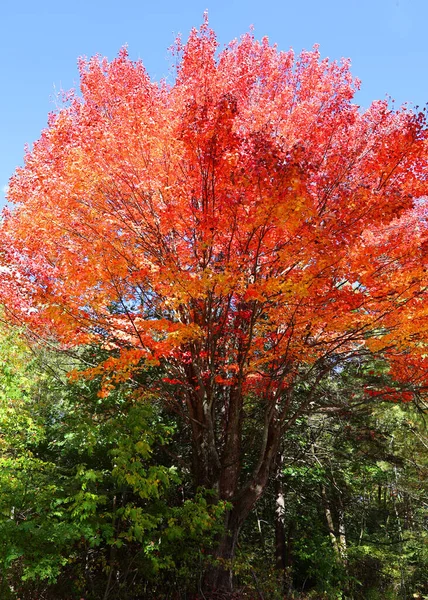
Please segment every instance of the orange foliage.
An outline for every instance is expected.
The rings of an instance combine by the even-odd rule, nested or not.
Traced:
[[[348,356],[366,349],[390,354],[397,377],[408,377],[410,355],[420,383],[426,384],[427,297],[427,139],[425,118],[408,110],[392,111],[384,101],[374,102],[364,113],[351,101],[359,83],[350,76],[348,61],[337,64],[321,58],[317,48],[295,57],[247,34],[218,54],[215,34],[204,24],[199,31],[193,30],[186,44],[177,43],[178,65],[174,84],[152,82],[141,63],[131,61],[124,49],[112,63],[98,57],[80,61],[81,95],[71,95],[67,106],[50,116],[49,125],[12,178],[8,195],[16,207],[3,221],[2,300],[13,315],[43,336],[52,335],[68,346],[96,341],[117,352],[104,367],[125,375],[145,363],[164,366],[168,376],[159,382],[219,397],[233,386],[273,397],[287,387],[302,364],[310,365],[334,356]]]

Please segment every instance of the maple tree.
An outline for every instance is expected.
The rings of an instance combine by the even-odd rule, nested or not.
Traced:
[[[386,101],[376,101],[364,112],[352,101],[359,84],[350,74],[348,61],[337,63],[321,58],[317,48],[296,57],[248,34],[219,52],[216,38],[206,20],[199,30],[193,30],[186,44],[176,41],[177,71],[174,84],[152,82],[141,63],[131,61],[124,49],[112,63],[98,57],[80,61],[81,95],[68,94],[64,107],[50,116],[48,126],[11,179],[8,197],[16,206],[2,223],[2,299],[10,316],[45,338],[53,337],[67,347],[96,342],[111,352],[108,359],[88,369],[87,375],[104,375],[103,394],[141,370],[150,370],[142,395],[162,399],[188,418],[193,447],[195,484],[216,490],[217,498],[231,503],[217,555],[232,558],[239,529],[265,488],[284,432],[316,401],[320,381],[343,362],[374,353],[386,357],[399,384],[392,392],[396,399],[408,400],[425,388],[427,372],[427,131],[424,113],[391,109]],[[208,583],[214,587],[231,585],[228,575],[217,571]],[[246,422],[258,418],[258,439],[247,439]]]

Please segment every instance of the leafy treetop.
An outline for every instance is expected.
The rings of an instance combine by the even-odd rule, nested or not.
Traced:
[[[350,74],[348,61],[337,63],[321,58],[317,47],[296,57],[248,34],[219,52],[215,34],[206,23],[192,31],[186,45],[177,40],[178,67],[174,84],[152,82],[140,61],[132,62],[124,48],[112,63],[98,57],[80,61],[81,95],[70,94],[66,106],[49,118],[49,124],[11,180],[8,197],[16,206],[2,223],[2,299],[10,314],[43,336],[53,335],[65,345],[100,342],[115,351],[102,368],[124,378],[140,364],[165,365],[167,377],[156,385],[168,390],[173,385],[215,402],[236,390],[256,392],[275,404],[303,365],[318,365],[367,350],[388,353],[399,376],[421,382],[426,375],[427,296],[427,141],[425,116],[406,109],[391,110],[385,101],[375,101],[364,113],[351,101],[359,84]]]

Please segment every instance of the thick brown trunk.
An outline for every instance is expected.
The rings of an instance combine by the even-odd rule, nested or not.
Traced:
[[[214,430],[214,423],[211,403],[204,390],[199,389],[193,393],[189,392],[186,398],[186,402],[189,415],[192,434],[192,465],[195,487],[202,487],[208,489],[214,489],[218,492],[221,467]],[[191,380],[199,381],[192,368],[192,373]]]
[[[238,536],[242,525],[265,490],[274,462],[280,438],[277,424],[271,422],[267,428],[265,444],[262,449],[261,457],[253,476],[238,492],[232,500],[232,509],[225,515],[225,533],[221,536],[214,554],[215,564],[207,570],[204,580],[204,594],[207,599],[215,593],[222,593],[226,595],[233,591],[233,563]]]
[[[187,403],[191,419],[195,459],[195,484],[216,490],[218,500],[231,503],[231,508],[225,516],[225,530],[213,552],[214,564],[207,570],[203,583],[203,592],[206,598],[213,596],[214,592],[226,594],[233,590],[233,563],[239,532],[244,522],[265,490],[274,466],[285,422],[289,428],[309,401],[310,397],[290,417],[288,414],[291,390],[279,397],[273,395],[264,399],[266,403],[264,421],[260,429],[260,440],[258,440],[258,458],[251,473],[245,482],[242,481],[242,454],[246,453],[242,445],[243,397],[240,385],[230,389],[228,401],[223,404],[223,410],[216,417],[209,408],[215,411],[215,403],[211,405],[201,387],[188,397]],[[285,538],[281,542],[285,557]],[[218,425],[214,429],[214,423],[218,421]]]
[[[240,388],[238,387],[231,390],[228,408],[224,444],[224,448],[221,461],[221,472],[219,485],[220,491],[220,497],[225,500],[230,500],[235,496],[239,483],[239,477],[241,469],[242,418],[242,410],[243,400]]]
[[[225,595],[233,592],[233,563],[239,532],[239,524],[233,519],[233,510],[226,515],[225,522],[225,531],[220,539],[217,547],[213,555],[214,560],[212,565],[209,566],[205,574],[203,585],[204,596],[208,599],[220,593]]]
[[[320,372],[304,402],[290,414],[292,388],[279,392],[280,387],[267,390],[265,397],[260,398],[260,405],[264,407],[264,418],[260,425],[260,437],[255,440],[256,448],[250,440],[251,448],[259,454],[251,472],[243,482],[242,459],[246,453],[242,439],[242,427],[245,416],[241,372],[235,386],[224,388],[217,399],[211,385],[200,374],[195,350],[195,360],[185,369],[189,386],[186,401],[192,433],[195,485],[216,490],[216,499],[230,503],[231,507],[225,517],[225,530],[213,552],[214,564],[207,570],[203,583],[203,593],[207,599],[214,592],[230,592],[233,587],[233,561],[239,532],[244,522],[265,490],[274,466],[283,432],[290,428],[309,405],[324,373]],[[243,368],[247,350],[240,348],[237,363]],[[285,539],[281,539],[281,545],[285,556]],[[289,373],[284,370],[284,377]],[[284,564],[284,556],[280,562]]]
[[[217,493],[219,490],[219,478],[221,470],[218,457],[215,446],[212,441],[212,436],[206,427],[202,426],[194,427],[195,432],[193,438],[193,450],[192,454],[193,464],[193,475],[196,488],[201,487],[207,489],[214,489]]]

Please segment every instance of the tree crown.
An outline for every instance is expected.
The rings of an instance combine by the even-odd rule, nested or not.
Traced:
[[[49,124],[10,181],[9,199],[17,204],[3,224],[3,301],[16,316],[43,335],[52,334],[67,345],[100,341],[115,352],[104,367],[126,375],[139,364],[169,364],[167,383],[216,387],[235,386],[271,393],[285,389],[302,364],[313,365],[368,350],[387,352],[396,360],[397,373],[419,378],[426,368],[427,208],[426,198],[427,146],[425,117],[404,108],[396,111],[380,100],[363,112],[352,101],[359,84],[350,74],[348,61],[337,63],[321,58],[317,48],[296,57],[248,34],[219,52],[215,35],[206,22],[183,43],[177,42],[178,65],[174,84],[152,82],[140,61],[132,62],[124,49],[112,63],[98,57],[80,61],[81,95],[71,95],[63,109],[50,116]],[[189,364],[197,365],[197,374],[188,375]]]

